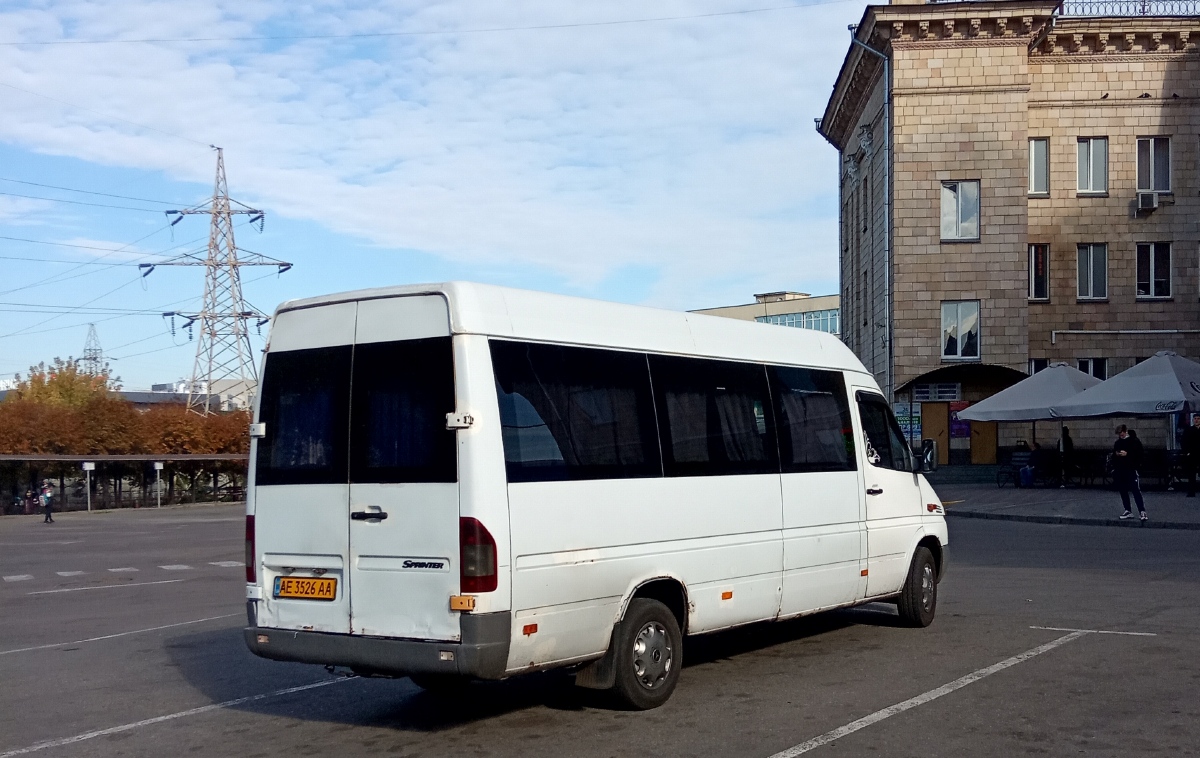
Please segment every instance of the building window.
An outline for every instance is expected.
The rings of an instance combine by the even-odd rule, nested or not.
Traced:
[[[1049,140],[1045,138],[1034,138],[1029,140],[1029,185],[1028,190],[1029,194],[1044,195],[1049,195],[1049,167],[1048,162]]]
[[[1143,192],[1170,192],[1170,137],[1147,137],[1137,139],[1137,190]]]
[[[1083,372],[1091,375],[1101,380],[1107,379],[1107,358],[1085,358],[1078,360],[1078,369]]]
[[[1029,244],[1029,300],[1045,300],[1049,298],[1048,282],[1049,274],[1049,244]]]
[[[979,344],[980,332],[979,326],[980,306],[979,301],[942,302],[942,359],[955,359],[978,360],[980,356]]]
[[[766,323],[791,327],[813,329],[836,335],[840,334],[840,319],[839,308],[814,311],[771,315],[756,317],[755,320],[760,323]]]
[[[961,383],[931,383],[929,384],[915,384],[913,390],[913,402],[937,402],[956,401],[961,399]]]
[[[1078,299],[1107,299],[1107,250],[1105,244],[1079,244],[1078,249]]]
[[[1137,297],[1165,298],[1171,296],[1171,243],[1138,243],[1137,248]]]
[[[1104,193],[1108,191],[1108,141],[1106,137],[1078,138],[1078,175],[1077,190],[1082,193]]]
[[[1037,358],[1029,360],[1029,369],[1028,373],[1032,375],[1047,368],[1049,364],[1049,359],[1043,358]]]
[[[979,181],[954,181],[942,182],[941,199],[941,240],[979,240],[980,185]]]

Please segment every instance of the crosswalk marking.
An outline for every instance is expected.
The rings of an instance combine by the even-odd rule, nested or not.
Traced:
[[[158,567],[164,570],[174,571],[179,570],[189,570],[193,567],[183,564],[171,564],[169,565],[163,565]]]
[[[122,567],[118,568],[111,568],[107,570],[112,573],[133,572],[137,572],[139,569],[132,567]]]
[[[237,567],[242,567],[244,564],[240,561],[217,561],[213,562],[210,562],[209,565],[228,568]]]
[[[3,580],[6,582],[13,582],[24,581],[32,579],[34,577],[32,575],[25,574],[21,575],[13,575],[3,576]]]
[[[87,572],[81,571],[60,571],[55,573],[59,576],[64,577],[79,576]]]

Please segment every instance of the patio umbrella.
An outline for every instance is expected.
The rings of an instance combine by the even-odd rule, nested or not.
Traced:
[[[1165,415],[1187,410],[1200,413],[1200,363],[1185,359],[1172,352],[1163,351],[1096,386],[1054,405],[1051,409],[1054,416],[1060,418],[1124,415]]]
[[[957,413],[959,419],[971,421],[1034,421],[1054,418],[1050,408],[1100,383],[1100,380],[1064,363],[1055,363],[998,393]]]

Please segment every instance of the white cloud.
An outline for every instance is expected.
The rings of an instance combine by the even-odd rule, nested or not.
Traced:
[[[225,148],[234,194],[288,217],[312,219],[387,248],[414,249],[466,264],[543,267],[585,292],[628,267],[662,271],[651,297],[656,304],[693,307],[749,297],[749,289],[836,285],[836,155],[813,130],[847,45],[845,24],[858,18],[857,3],[694,20],[582,28],[354,40],[172,45],[80,45],[0,47],[1,81]],[[521,26],[725,11],[761,3],[691,2],[577,4],[525,1],[390,2],[366,6],[339,4],[141,2],[135,7],[109,0],[0,12],[0,24],[22,39],[217,36],[283,33],[328,34]],[[35,149],[110,165],[165,169],[200,146],[9,90],[9,117],[0,121],[0,139]],[[181,178],[208,182],[211,169],[202,161],[189,161]]]

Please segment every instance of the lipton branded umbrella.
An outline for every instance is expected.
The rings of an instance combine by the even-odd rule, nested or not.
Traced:
[[[1054,405],[1051,410],[1054,416],[1061,418],[1122,415],[1164,415],[1187,410],[1200,413],[1200,364],[1168,351],[1163,351],[1096,386]]]
[[[1099,384],[1100,380],[1064,363],[1056,363],[978,403],[958,412],[958,419],[973,421],[1033,421],[1053,418],[1051,407]]]

